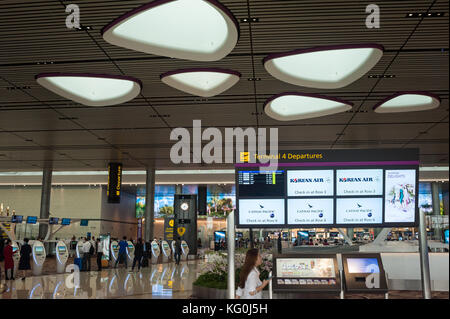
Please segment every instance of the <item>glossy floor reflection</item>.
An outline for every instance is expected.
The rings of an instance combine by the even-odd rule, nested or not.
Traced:
[[[0,299],[104,299],[127,298],[141,298],[152,299],[156,298],[185,299],[192,295],[192,286],[203,261],[185,261],[177,266],[172,263],[151,265],[147,268],[143,268],[140,272],[130,272],[130,268],[106,269],[100,272],[94,271],[80,273],[79,287],[73,287],[74,276],[68,273],[31,277],[21,280],[9,281],[1,280]]]

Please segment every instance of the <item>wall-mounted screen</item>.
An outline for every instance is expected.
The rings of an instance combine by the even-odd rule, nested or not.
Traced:
[[[335,276],[334,260],[331,258],[276,258],[276,277],[279,278],[334,278]]]
[[[385,222],[390,223],[394,223],[398,222],[403,223],[413,222],[415,219],[415,212],[416,204],[415,200],[416,196],[416,170],[386,170],[385,175]]]
[[[84,219],[80,221],[80,226],[88,226],[88,223],[89,221],[85,219]]]
[[[337,208],[336,209],[336,219],[337,224],[382,224],[383,198],[338,198],[336,204]]]
[[[239,171],[238,174],[239,192],[239,196],[264,197],[271,197],[284,196],[285,174],[284,170],[270,171],[261,171],[258,170],[254,171]]]
[[[52,225],[58,224],[59,220],[59,218],[55,217],[50,217],[49,220],[49,224]]]
[[[21,215],[13,215],[11,219],[11,223],[22,223],[23,219],[23,216]]]
[[[334,170],[287,170],[287,195],[290,196],[334,196]]]
[[[358,196],[379,195],[383,194],[383,169],[344,169],[336,171],[336,194],[339,196]]]
[[[288,204],[287,210],[288,218],[288,224],[292,225],[325,224],[333,224],[334,202],[333,198],[326,198],[318,199],[314,198],[302,199],[296,199],[290,198],[287,200]]]
[[[348,270],[349,273],[379,273],[380,271],[377,258],[347,258],[347,262]]]
[[[71,219],[66,218],[62,218],[61,223],[61,225],[70,225],[71,221]]]
[[[26,221],[28,225],[29,224],[36,224],[37,220],[37,216],[28,216]]]
[[[277,225],[283,225],[285,222],[285,199],[241,199],[239,202],[239,223],[249,225],[259,225],[263,224],[276,226]]]

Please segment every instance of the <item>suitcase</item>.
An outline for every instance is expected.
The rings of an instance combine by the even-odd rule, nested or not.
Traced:
[[[75,258],[74,260],[74,264],[78,266],[80,271],[84,270],[82,268],[82,259],[80,258]]]

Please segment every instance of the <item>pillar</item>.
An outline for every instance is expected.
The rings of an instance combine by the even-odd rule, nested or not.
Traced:
[[[42,185],[41,195],[40,218],[43,219],[48,219],[50,214],[50,197],[51,193],[52,175],[52,168],[44,168],[43,174]],[[40,223],[39,226],[39,238],[43,239],[46,237],[49,225]]]
[[[440,183],[434,181],[431,185],[432,193],[432,201],[433,211],[432,215],[435,216],[440,216],[440,200],[439,196],[440,192]],[[440,223],[433,223],[438,226],[434,229],[434,232],[433,239],[440,241],[442,240],[442,230],[440,226]]]
[[[146,169],[146,188],[145,199],[146,201],[144,217],[145,217],[145,223],[144,240],[147,242],[152,241],[154,237],[154,209],[155,187],[155,169]]]

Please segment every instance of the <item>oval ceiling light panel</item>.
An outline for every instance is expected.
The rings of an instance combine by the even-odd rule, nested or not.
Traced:
[[[384,50],[383,46],[376,44],[363,44],[359,45],[343,45],[320,47],[296,50],[288,52],[268,55],[263,61],[264,66],[269,73],[276,78],[282,81],[292,84],[305,87],[325,89],[333,89],[345,87],[360,78],[376,65],[382,56]]]
[[[351,109],[353,105],[353,103],[335,98],[332,98],[316,94],[307,94],[292,92],[287,93],[282,93],[269,98],[264,105],[264,110],[267,115],[275,120],[284,121],[289,121],[307,119],[329,115],[347,111]]]
[[[416,92],[400,92],[388,97],[373,107],[373,110],[377,113],[396,113],[401,112],[422,111],[429,110],[437,108],[440,104],[440,100],[439,96],[433,94],[428,92],[414,91]]]
[[[181,91],[194,95],[204,97],[211,97],[222,93],[230,88],[238,82],[241,76],[242,75],[238,72],[230,70],[213,68],[209,69],[205,68],[197,68],[193,69],[185,69],[167,72],[160,76],[161,80],[166,84]]]
[[[121,16],[103,28],[102,33],[104,40],[114,45],[146,53],[182,59],[200,61],[216,61],[222,59],[232,51],[239,39],[239,24],[231,12],[224,6],[216,0],[157,0],[140,7]]]
[[[95,74],[59,73],[42,73],[35,76],[37,83],[54,93],[63,97],[84,105],[91,106],[103,106],[114,105],[124,103],[129,101],[136,97],[141,91],[142,85],[140,81],[132,77],[126,76]]]

